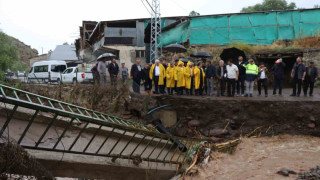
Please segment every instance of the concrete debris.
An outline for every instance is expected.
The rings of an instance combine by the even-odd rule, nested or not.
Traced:
[[[220,136],[227,135],[229,133],[228,130],[224,129],[220,129],[219,128],[215,129],[211,129],[208,133],[209,136],[215,136],[219,137]]]
[[[308,127],[312,129],[316,127],[315,123],[310,123],[309,122]]]
[[[312,114],[310,117],[310,121],[311,121],[315,122],[316,120],[314,116]]]
[[[289,174],[298,174],[296,172],[292,170],[286,169],[282,168],[284,169],[282,169],[279,171],[277,173],[283,176],[289,176]]]
[[[319,180],[320,178],[320,166],[315,167],[317,168],[311,168],[309,172],[299,173],[299,178],[298,176],[297,180]]]
[[[188,125],[191,129],[193,127],[197,127],[201,125],[199,124],[201,124],[199,120],[192,120],[188,122]]]

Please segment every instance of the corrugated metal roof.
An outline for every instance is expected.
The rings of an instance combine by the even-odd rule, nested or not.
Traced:
[[[76,50],[75,45],[58,45],[55,49],[51,54],[48,59],[49,60],[59,60],[74,61],[78,61],[78,58],[76,54]]]

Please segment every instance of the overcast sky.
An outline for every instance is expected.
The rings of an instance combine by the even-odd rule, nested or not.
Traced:
[[[79,35],[79,28],[82,24],[82,20],[100,21],[139,18],[148,18],[150,15],[140,0],[50,0],[0,0],[0,28],[4,32],[19,39],[25,43],[38,50],[40,55],[42,52],[42,47],[44,53],[48,52],[51,48],[53,51],[56,46],[65,42],[72,43]],[[162,16],[179,16],[188,15],[190,11],[194,10],[198,12],[202,15],[211,14],[234,13],[240,12],[241,8],[263,2],[260,0],[173,0],[161,0],[161,12]],[[311,8],[316,4],[320,4],[320,0],[288,0],[288,2],[295,2],[298,8]]]

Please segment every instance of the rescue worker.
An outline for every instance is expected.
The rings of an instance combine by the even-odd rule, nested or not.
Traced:
[[[151,81],[152,79],[155,85],[155,94],[160,94],[158,93],[164,94],[163,88],[160,87],[164,86],[165,69],[163,65],[162,64],[161,65],[159,60],[157,60],[156,59],[155,64],[153,64],[150,70],[150,74],[149,74]]]
[[[184,65],[185,64],[181,61],[178,62],[178,68],[177,66],[175,70],[175,74],[174,76],[175,80],[177,83],[176,88],[177,86],[177,94],[179,95],[183,95],[183,90],[185,86],[185,82],[184,69],[185,69]]]
[[[242,65],[246,68],[246,75],[245,80],[246,88],[245,97],[249,97],[247,96],[253,97],[254,83],[258,76],[259,70],[258,71],[258,67],[255,63],[253,59],[250,59],[249,62],[250,63],[246,65]]]
[[[166,70],[166,84],[167,90],[169,95],[173,95],[173,91],[175,86],[175,78],[174,80],[175,67],[173,62],[169,63],[168,62],[168,66]]]
[[[174,73],[176,70],[177,67],[178,69],[178,64],[179,60],[176,59],[176,56],[174,56],[174,60],[175,58],[174,63],[175,61],[174,68]],[[175,85],[174,90],[177,95],[178,93],[177,86],[177,82],[175,80]]]
[[[161,63],[165,69],[165,71],[168,67],[167,60],[166,59],[162,59]],[[165,74],[164,81],[164,85],[159,87],[163,89],[159,90],[164,92],[165,95],[166,93],[165,89],[166,85],[166,76]]]
[[[192,66],[193,68],[193,63],[189,61],[187,64],[186,68],[184,68],[185,83],[186,93],[187,96],[191,95],[191,86],[193,74]]]
[[[200,62],[199,61],[197,65],[194,69],[194,74],[195,90],[195,95],[198,96],[203,94],[203,91],[205,79],[205,73],[202,67],[202,63]]]

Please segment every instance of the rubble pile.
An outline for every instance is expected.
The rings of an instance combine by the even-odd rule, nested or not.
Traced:
[[[311,168],[309,172],[299,173],[299,178],[298,176],[297,180],[320,180],[320,166],[315,167],[317,168]]]

